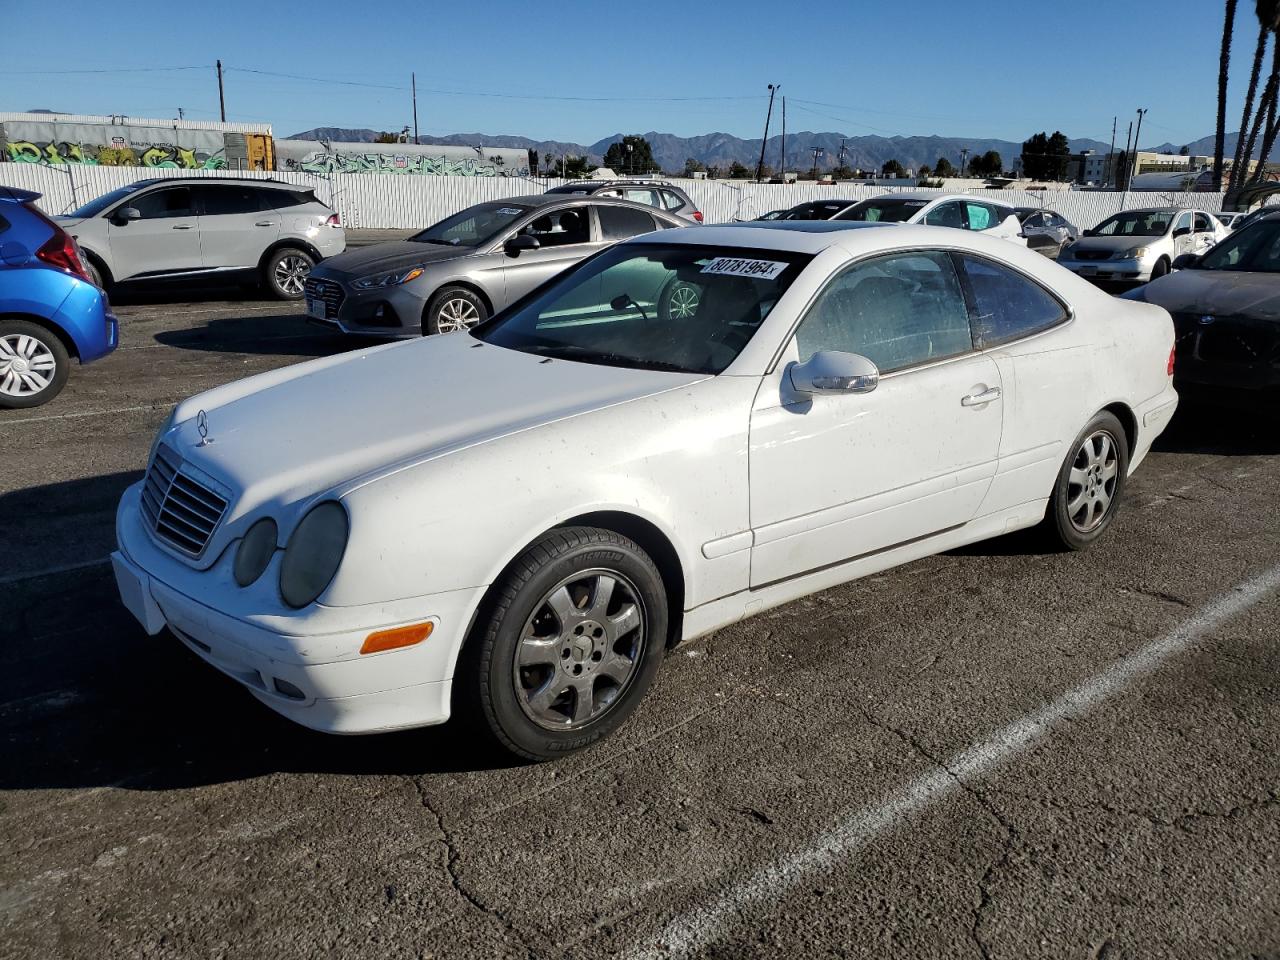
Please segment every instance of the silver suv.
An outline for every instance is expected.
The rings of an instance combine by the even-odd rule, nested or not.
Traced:
[[[694,223],[702,223],[704,218],[691,198],[682,189],[664,181],[639,179],[619,179],[615,180],[588,180],[578,181],[552,188],[546,192],[552,194],[570,194],[612,197],[657,208]]]
[[[99,197],[66,216],[53,218],[78,241],[92,279],[103,289],[123,282],[170,279],[257,278],[273,296],[291,301],[303,297],[305,280],[314,264],[346,249],[345,233],[336,214],[305,187],[275,180],[220,178],[165,178],[136,181]]]
[[[546,194],[510,198],[473,205],[405,240],[360,247],[319,265],[306,282],[307,315],[347,333],[401,338],[458,331],[475,326],[555,275],[613,243],[656,230],[687,226],[687,222],[665,212],[620,199]]]

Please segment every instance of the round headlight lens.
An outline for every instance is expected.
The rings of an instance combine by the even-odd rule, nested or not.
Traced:
[[[241,587],[247,587],[258,579],[266,569],[277,547],[278,530],[276,522],[270,518],[262,518],[253,524],[239,544],[234,561],[234,575],[237,582]]]
[[[282,598],[290,607],[301,608],[313,602],[329,584],[338,569],[348,540],[349,524],[345,509],[337,501],[325,501],[309,511],[292,534],[286,547],[281,567],[279,586]]]

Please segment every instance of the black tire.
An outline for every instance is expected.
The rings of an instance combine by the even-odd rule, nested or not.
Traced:
[[[314,258],[304,250],[291,247],[285,247],[272,252],[264,263],[262,282],[268,293],[277,299],[290,301],[303,299],[305,280],[315,263]]]
[[[550,531],[518,557],[494,586],[464,650],[454,688],[463,713],[478,721],[506,751],[528,760],[547,760],[582,750],[612,733],[630,716],[654,680],[663,658],[667,639],[667,595],[660,573],[649,556],[632,540],[611,531],[588,527],[570,527]],[[560,644],[591,646],[590,632],[575,638],[570,623],[595,624],[591,619],[556,624],[549,598],[598,576],[613,580],[612,600],[595,609],[598,592],[565,595],[574,601],[569,609],[574,617],[592,618],[609,606],[620,621],[624,608],[634,608],[639,626],[611,634],[596,644],[626,652],[630,671],[620,686],[592,662],[602,659],[589,649],[564,655]],[[551,664],[517,668],[516,656],[524,648],[526,627],[539,623],[539,617],[550,618]],[[579,698],[569,684],[588,684],[599,712],[574,721]],[[535,720],[538,691],[548,690],[548,698],[563,686],[563,692],[543,714],[543,722]],[[563,722],[547,725],[547,716],[559,718],[555,703],[563,703]],[[580,679],[571,675],[587,671]]]
[[[107,291],[107,288],[102,270],[95,262],[92,257],[82,253],[81,257],[87,273],[92,283],[100,289]]]
[[[702,291],[698,286],[673,276],[664,285],[659,294],[657,311],[660,319],[664,321],[687,319],[695,315],[700,304]]]
[[[1095,415],[1073,442],[1056,479],[1042,528],[1046,538],[1052,545],[1065,550],[1078,551],[1087,548],[1104,535],[1111,525],[1120,506],[1128,470],[1130,452],[1124,428],[1116,416],[1103,410]],[[1109,479],[1105,455],[1097,465],[1091,462],[1084,446],[1098,436],[1105,436],[1114,451],[1115,474]],[[1101,497],[1106,501],[1103,510]]]
[[[487,320],[489,316],[488,308],[483,299],[470,289],[459,286],[446,286],[437,291],[430,300],[424,313],[422,330],[423,336],[454,332],[461,329],[469,329]]]
[[[19,409],[36,407],[50,401],[61,392],[69,376],[70,359],[66,348],[56,335],[42,326],[21,319],[0,319],[0,408]],[[32,377],[46,381],[46,385],[38,389],[33,386]],[[20,374],[14,366],[23,368]],[[47,368],[51,358],[52,370]]]
[[[1161,257],[1152,268],[1151,275],[1151,280],[1155,280],[1165,276],[1171,271],[1171,263],[1167,258]]]

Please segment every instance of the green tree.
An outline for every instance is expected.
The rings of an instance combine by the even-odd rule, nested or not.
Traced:
[[[831,171],[833,178],[839,180],[853,179],[855,175],[853,170],[849,167],[847,163],[842,163]]]
[[[1224,25],[1220,53],[1218,84],[1218,104],[1214,151],[1213,184],[1214,191],[1221,190],[1224,170],[1225,130],[1230,54],[1237,0],[1226,0]]]
[[[974,157],[970,162],[969,169],[970,174],[977,177],[987,177],[998,176],[1003,170],[1003,162],[999,153],[993,150]]]
[[[917,171],[917,175],[922,178],[929,178],[932,174],[932,170],[928,164],[922,164]]]
[[[945,157],[939,157],[933,169],[934,176],[941,178],[949,178],[955,176],[956,170],[953,164]]]
[[[398,138],[395,134],[388,132],[380,132],[373,142],[381,144],[390,144],[398,142]]]
[[[905,177],[905,169],[899,161],[895,158],[891,158],[882,165],[881,172],[883,177]]]
[[[708,177],[714,179],[718,179],[722,177],[724,170],[718,165],[710,165],[707,169]]]
[[[730,179],[745,179],[754,175],[746,166],[744,166],[741,162],[734,160],[729,168],[728,175]]]
[[[1055,131],[1051,136],[1042,131],[1023,142],[1021,155],[1024,174],[1031,179],[1061,180],[1065,175],[1070,149],[1069,139],[1060,131]]]
[[[1271,35],[1280,27],[1280,0],[1256,0],[1255,7],[1259,30],[1249,84],[1247,90],[1230,179],[1229,189],[1235,189],[1244,183],[1258,128],[1254,121],[1254,103],[1263,61]],[[1258,103],[1257,118],[1262,117],[1266,109],[1265,103]]]
[[[695,172],[706,172],[707,168],[704,164],[694,158],[688,158],[684,165],[683,176],[687,178],[691,177]]]
[[[561,157],[559,165],[553,164],[552,168],[553,172],[559,172],[561,176],[567,179],[581,179],[587,177],[593,166],[585,156],[581,157],[566,155]]]
[[[653,158],[651,146],[644,137],[637,135],[625,135],[623,139],[610,145],[604,156],[604,166],[621,173],[632,175],[659,172],[661,167]]]

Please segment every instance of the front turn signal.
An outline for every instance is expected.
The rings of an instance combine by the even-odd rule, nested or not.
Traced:
[[[373,632],[365,639],[360,650],[361,655],[397,649],[415,645],[427,639],[432,633],[435,625],[431,622]]]

